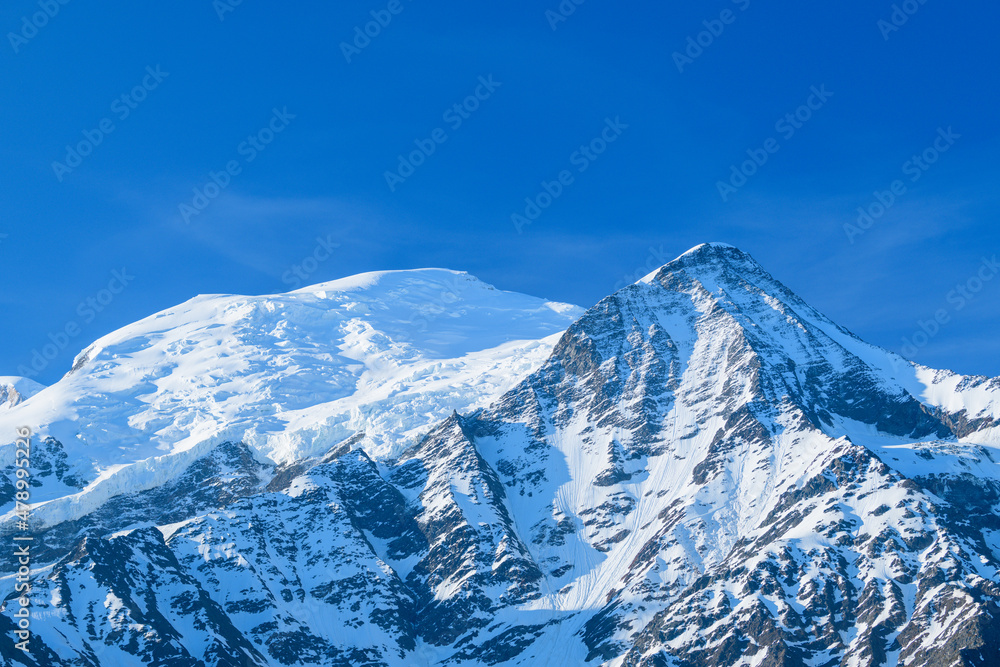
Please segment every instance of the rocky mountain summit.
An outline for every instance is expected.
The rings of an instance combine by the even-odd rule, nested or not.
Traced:
[[[416,331],[400,324],[441,274],[356,280],[274,297],[202,298],[98,341],[65,379],[0,414],[0,434],[32,424],[34,476],[41,504],[35,511],[31,635],[27,653],[15,646],[15,562],[4,562],[1,657],[5,665],[602,665],[635,667],[901,665],[935,667],[1000,665],[1000,380],[929,369],[865,343],[803,302],[741,250],[723,244],[705,243],[584,311],[475,286]],[[13,521],[13,435],[2,451],[4,526]]]
[[[0,376],[0,410],[13,407],[42,390],[44,386],[28,378],[12,376]]]

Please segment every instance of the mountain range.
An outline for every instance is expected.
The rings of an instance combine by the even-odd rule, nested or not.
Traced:
[[[17,378],[0,378],[0,531],[9,544],[16,531],[16,429],[27,424],[33,430],[31,456],[32,613],[28,645],[17,646],[17,563],[11,548],[3,561],[0,657],[5,665],[604,665],[625,667],[904,665],[936,667],[1000,665],[1000,380],[927,368],[863,341],[816,311],[736,247],[711,242],[697,247],[586,309],[495,289],[467,274],[437,269],[369,273],[273,296],[204,295],[107,335],[81,352],[66,376],[48,388]]]

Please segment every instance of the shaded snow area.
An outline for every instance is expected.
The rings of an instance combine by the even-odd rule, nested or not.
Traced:
[[[0,432],[35,423],[37,567],[32,644],[27,655],[12,646],[14,562],[8,562],[0,657],[9,665],[605,665],[638,667],[897,665],[1000,665],[1000,380],[928,369],[865,343],[803,302],[742,251],[724,244],[704,244],[586,310],[496,290],[463,273],[432,270],[366,274],[273,297],[203,296],[105,337],[83,352],[67,377],[0,412]],[[5,510],[12,510],[13,487],[7,484]],[[3,449],[10,481],[14,454]]]

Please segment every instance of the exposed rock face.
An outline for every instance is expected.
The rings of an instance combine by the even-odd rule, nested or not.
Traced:
[[[13,376],[0,376],[0,410],[7,408],[12,408],[28,398],[36,394],[44,388],[44,386],[28,378]]]
[[[636,666],[1000,665],[1000,430],[1000,382],[920,368],[859,340],[812,309],[736,248],[708,244],[694,249],[647,278],[603,300],[570,326],[543,365],[486,408],[447,418],[393,460],[370,457],[360,433],[313,457],[277,464],[259,461],[243,442],[224,442],[194,461],[180,476],[162,487],[112,498],[85,516],[41,531],[32,631],[29,653],[14,648],[13,585],[0,618],[0,655],[8,665],[627,665]],[[47,472],[73,487],[52,440]]]

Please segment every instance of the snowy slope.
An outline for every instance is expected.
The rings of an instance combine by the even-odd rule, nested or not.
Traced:
[[[30,665],[164,664],[301,665],[562,665],[665,666],[1000,665],[1000,446],[997,381],[920,367],[860,340],[813,309],[737,248],[706,243],[580,314],[538,362],[496,396],[449,415],[403,449],[384,448],[358,431],[265,459],[245,434],[204,453],[166,484],[113,498],[74,522],[42,529],[35,643],[28,657],[0,641],[0,655]],[[52,458],[51,477],[70,478],[70,459]],[[11,604],[0,617],[10,637]]]
[[[544,360],[559,333],[582,312],[579,308],[496,289],[465,273],[436,269],[362,274],[277,296],[201,296],[105,336],[82,352],[64,379],[13,409],[0,412],[0,433],[14,434],[15,425],[32,424],[37,439],[53,438],[51,457],[65,458],[70,468],[58,479],[51,477],[33,493],[34,502],[49,502],[36,510],[36,521],[49,524],[79,516],[121,491],[155,487],[177,476],[198,457],[225,440],[245,442],[263,459],[281,463],[312,455],[349,436],[364,432],[366,451],[383,456],[398,450],[454,410],[469,410],[498,396]],[[0,450],[3,460],[12,462],[12,446]]]

